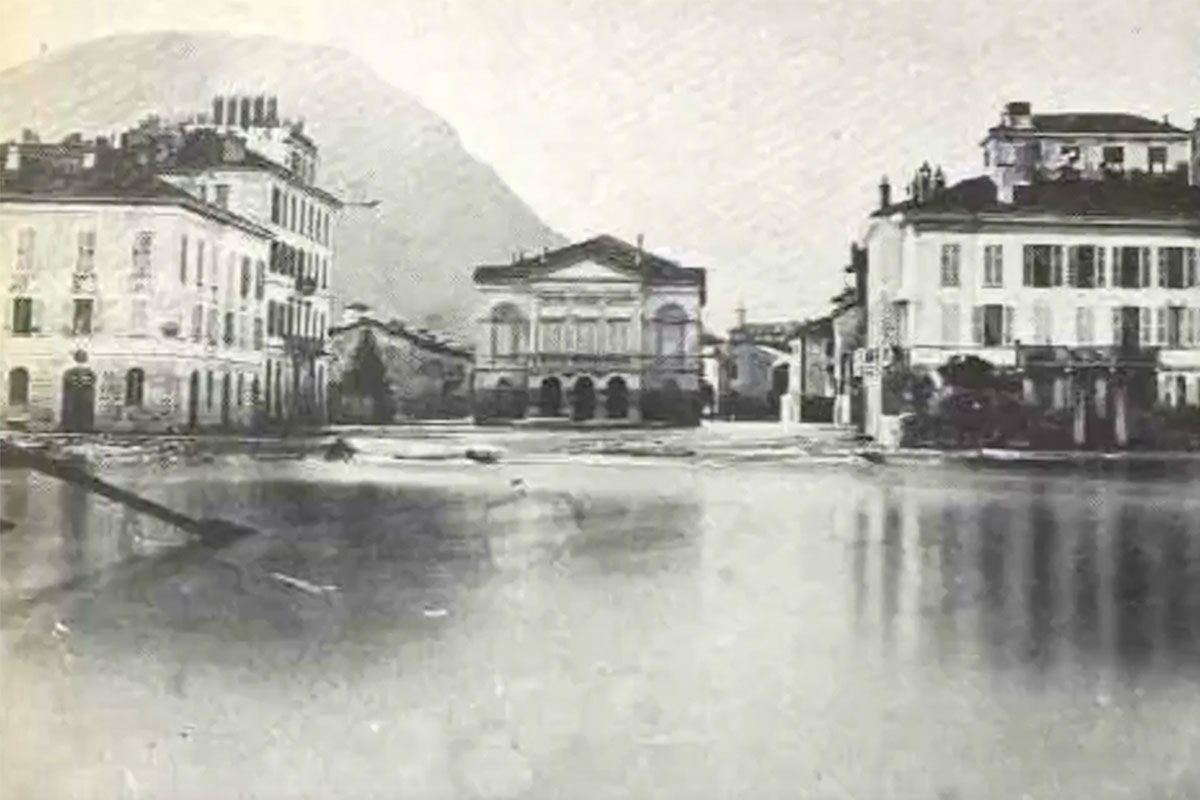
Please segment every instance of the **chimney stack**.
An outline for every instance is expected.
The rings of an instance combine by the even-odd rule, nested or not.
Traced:
[[[736,310],[737,318],[737,324],[739,328],[745,327],[747,320],[747,312],[744,303],[740,302]]]
[[[891,204],[891,190],[890,183],[886,175],[882,179],[879,185],[879,191],[880,211],[888,208]]]

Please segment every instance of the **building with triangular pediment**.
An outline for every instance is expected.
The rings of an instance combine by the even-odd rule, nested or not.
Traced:
[[[472,405],[476,421],[553,418],[577,421],[698,423],[702,401],[702,312],[706,299],[706,270],[684,266],[646,251],[643,247],[603,235],[541,254],[515,258],[508,264],[476,267],[473,278],[481,297]]]

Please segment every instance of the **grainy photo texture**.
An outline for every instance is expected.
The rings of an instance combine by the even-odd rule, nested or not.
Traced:
[[[0,798],[19,800],[558,799],[1163,800],[1200,797],[1200,12],[1194,0],[1013,0],[0,0]]]

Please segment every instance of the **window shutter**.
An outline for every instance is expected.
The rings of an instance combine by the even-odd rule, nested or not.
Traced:
[[[1150,257],[1150,250],[1147,246],[1139,250],[1140,280],[1140,287],[1146,288],[1151,286]]]
[[[1200,258],[1197,250],[1193,248],[1186,249],[1187,267],[1187,272],[1185,278],[1185,284],[1189,287],[1193,287],[1197,285],[1199,276],[1197,275],[1198,267],[1197,263]]]
[[[1107,284],[1107,277],[1106,248],[1102,247],[1095,247],[1096,269],[1096,286],[1103,289]]]
[[[1015,310],[1013,306],[1005,306],[1004,311],[1003,336],[1004,343],[1007,345],[1013,344],[1014,336],[1015,323],[1014,325]]]
[[[1164,287],[1168,285],[1167,253],[1165,248],[1160,248],[1157,248],[1158,276],[1158,286]]]
[[[1065,284],[1072,287],[1077,286],[1077,264],[1079,256],[1079,247],[1072,246],[1068,250],[1067,257]]]
[[[1156,344],[1163,345],[1167,343],[1167,309],[1160,307],[1155,310],[1155,322],[1156,320],[1155,341]]]
[[[1144,346],[1150,344],[1153,336],[1153,328],[1151,314],[1151,309],[1147,307],[1141,307],[1139,310],[1140,334],[1141,344]]]
[[[34,298],[32,302],[31,317],[31,327],[34,332],[45,332],[44,328],[45,318],[45,305],[43,300]]]
[[[1028,286],[1033,286],[1033,272],[1034,250],[1032,245],[1026,245],[1023,249],[1023,285]]]
[[[1113,345],[1120,345],[1122,340],[1121,334],[1122,330],[1122,311],[1120,306],[1114,306],[1111,313],[1112,333],[1112,341]]]
[[[1063,256],[1063,249],[1061,246],[1051,247],[1052,279],[1053,286],[1062,286],[1064,277]]]

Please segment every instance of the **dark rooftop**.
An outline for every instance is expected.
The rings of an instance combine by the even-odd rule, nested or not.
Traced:
[[[645,251],[609,235],[603,235],[541,254],[524,257],[510,264],[477,266],[474,272],[475,283],[497,283],[518,282],[545,275],[558,269],[589,260],[609,266],[619,271],[641,276],[643,283],[662,284],[695,285],[700,287],[701,303],[705,302],[706,273],[704,269],[683,267],[675,262]]]
[[[1063,133],[1118,133],[1144,134],[1161,133],[1184,134],[1188,132],[1165,121],[1127,113],[1089,112],[1067,112],[1048,114],[1033,114],[1032,119],[1034,128],[1040,132]]]
[[[1099,216],[1129,218],[1190,218],[1200,224],[1200,188],[1174,181],[1157,179],[1066,180],[1041,182],[1015,188],[1012,204],[997,201],[996,185],[987,177],[977,177],[962,181],[934,194],[920,203],[909,199],[875,212],[872,216],[883,216],[898,212],[920,213],[1005,214],[1043,214],[1049,216]]]
[[[87,168],[82,165],[83,154],[89,151],[86,147],[8,144],[0,146],[0,166],[5,162],[9,147],[19,146],[22,160],[19,169],[0,173],[0,200],[36,202],[77,202],[144,205],[161,204],[180,206],[207,217],[236,226],[253,233],[266,236],[269,232],[244,217],[207,203],[157,177],[151,168],[135,163],[125,152],[102,147],[94,148],[95,163]]]

